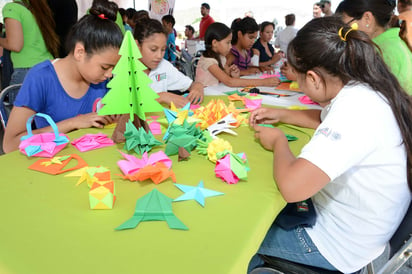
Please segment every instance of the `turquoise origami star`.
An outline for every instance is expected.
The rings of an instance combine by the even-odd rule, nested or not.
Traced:
[[[201,205],[204,207],[205,203],[205,198],[214,196],[223,195],[224,193],[208,189],[206,189],[205,190],[203,181],[200,181],[198,185],[196,186],[189,186],[187,185],[175,184],[176,188],[177,187],[185,193],[177,198],[173,200],[174,202],[179,201],[191,200],[195,200]]]

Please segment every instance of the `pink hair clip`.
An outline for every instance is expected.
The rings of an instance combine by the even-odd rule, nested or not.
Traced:
[[[98,15],[99,18],[104,19],[109,19],[104,15],[106,14],[102,13]]]

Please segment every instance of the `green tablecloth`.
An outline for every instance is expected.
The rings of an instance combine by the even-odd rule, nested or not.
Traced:
[[[77,177],[66,177],[62,174],[54,176],[30,170],[26,167],[39,159],[26,157],[17,151],[0,157],[0,223],[0,273],[100,273],[193,273],[234,274],[245,273],[251,256],[255,253],[274,219],[285,203],[278,191],[272,176],[272,152],[266,151],[254,140],[253,132],[247,127],[235,129],[239,136],[224,134],[219,135],[231,143],[235,153],[245,152],[251,167],[247,180],[231,186],[215,177],[214,164],[193,151],[189,161],[177,162],[177,155],[169,157],[173,160],[172,170],[176,173],[177,183],[196,186],[203,179],[206,188],[224,192],[223,196],[207,198],[203,209],[195,200],[172,203],[174,214],[190,229],[186,231],[169,229],[165,221],[142,222],[135,229],[119,231],[113,229],[133,215],[136,200],[155,188],[171,198],[176,198],[183,193],[168,180],[158,185],[148,181],[139,183],[127,181],[114,174],[121,174],[116,161],[123,159],[117,149],[122,149],[122,144],[83,153],[69,145],[57,155],[77,153],[91,166],[101,165],[110,168],[116,185],[117,199],[113,210],[89,210],[88,189],[85,183],[76,188]],[[289,143],[292,149],[297,154],[310,137],[312,130],[281,126],[285,133],[297,136],[300,140]],[[72,140],[85,134],[103,132],[110,136],[112,129],[86,129],[68,134]],[[165,148],[161,146],[155,148],[152,152]]]

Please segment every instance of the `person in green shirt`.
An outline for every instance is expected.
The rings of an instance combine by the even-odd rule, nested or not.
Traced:
[[[388,28],[388,24],[396,6],[396,0],[344,0],[339,5],[335,12],[341,15],[344,22],[350,24],[357,23],[359,30],[364,31],[378,46],[385,62],[400,83],[402,87],[408,94],[412,95],[412,82],[411,78],[412,72],[412,54],[407,45],[399,36],[400,28]]]
[[[59,39],[55,31],[55,23],[53,19],[51,11],[46,0],[16,0],[4,6],[2,11],[5,24],[6,38],[0,38],[0,46],[11,51],[11,58],[14,70],[9,85],[22,83],[28,70],[35,65],[45,60],[58,56]]]

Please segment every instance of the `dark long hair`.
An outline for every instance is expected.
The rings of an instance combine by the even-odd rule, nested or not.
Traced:
[[[382,95],[388,103],[393,112],[401,132],[407,155],[407,178],[410,190],[412,190],[412,98],[403,90],[395,76],[391,73],[378,52],[375,45],[365,33],[361,31],[351,30],[349,26],[344,24],[338,17],[323,17],[312,20],[303,27],[289,45],[287,54],[290,65],[299,73],[305,73],[309,70],[316,72],[323,80],[324,78],[321,68],[329,74],[338,77],[346,85],[352,80],[365,83]],[[346,35],[346,42],[337,33],[342,26],[342,33]]]
[[[212,50],[212,44],[213,40],[221,41],[222,40],[229,36],[231,32],[231,29],[224,24],[222,23],[217,22],[210,24],[206,31],[204,39],[205,39],[205,48],[206,48],[202,55],[205,57],[217,59],[219,67],[223,70],[224,69],[221,62],[220,56],[219,54]]]
[[[164,29],[162,24],[157,20],[148,18],[148,19],[144,18],[140,20],[136,24],[133,35],[135,39],[140,43],[138,44],[142,44],[144,40],[154,34],[158,33],[163,34],[167,37],[167,34]]]
[[[46,0],[23,0],[23,4],[28,8],[33,15],[40,30],[47,49],[54,57],[59,57],[59,49],[60,43],[59,38],[55,31],[56,27],[55,22],[53,18],[53,14]]]
[[[243,35],[247,33],[254,33],[258,31],[259,31],[259,27],[255,20],[256,19],[254,19],[250,17],[246,17],[242,19],[237,21],[232,22],[232,35],[233,33],[232,40],[232,45],[235,45],[238,41],[238,30],[239,32],[240,30]]]
[[[119,48],[122,42],[123,36],[121,30],[115,23],[117,15],[118,7],[114,2],[106,1],[94,1],[92,6],[89,11],[89,14],[85,15],[73,26],[68,35],[66,42],[66,48],[67,52],[73,52],[74,49],[77,42],[81,42],[84,46],[86,53],[91,54],[107,48]]]
[[[345,13],[349,16],[354,18],[357,20],[361,19],[365,12],[370,11],[373,15],[379,26],[384,27],[388,24],[393,14],[394,9],[396,5],[396,0],[343,0],[336,9],[336,13]]]

